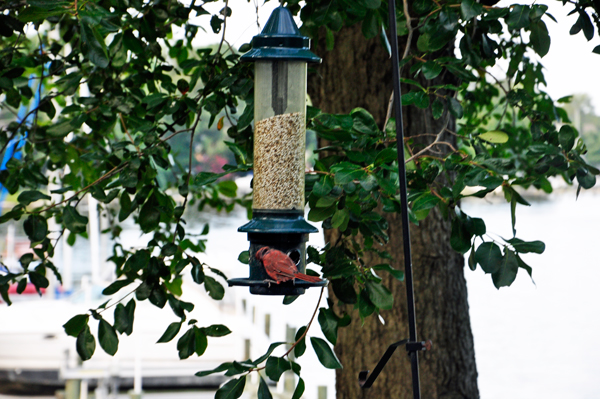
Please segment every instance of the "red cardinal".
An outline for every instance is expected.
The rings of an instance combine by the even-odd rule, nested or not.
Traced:
[[[268,275],[272,278],[274,282],[278,284],[282,282],[293,280],[295,278],[305,281],[315,283],[322,281],[320,278],[300,273],[292,259],[284,253],[278,250],[267,247],[262,247],[255,254],[256,259],[262,262]]]

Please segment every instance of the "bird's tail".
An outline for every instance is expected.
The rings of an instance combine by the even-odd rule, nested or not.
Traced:
[[[305,281],[315,283],[321,282],[322,280],[318,277],[305,274],[301,273],[297,273],[293,276],[296,278]]]

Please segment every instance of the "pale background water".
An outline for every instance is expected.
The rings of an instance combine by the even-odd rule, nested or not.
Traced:
[[[474,336],[481,397],[485,399],[524,398],[551,398],[590,399],[600,397],[600,292],[598,285],[600,279],[600,191],[582,192],[576,201],[574,191],[551,196],[551,201],[533,202],[531,207],[517,206],[517,237],[526,240],[543,240],[547,246],[543,255],[527,255],[524,259],[533,269],[534,285],[525,271],[520,269],[516,280],[511,287],[497,290],[489,277],[479,268],[474,272],[464,270],[468,285],[472,328]],[[483,201],[464,203],[464,209],[467,214],[485,218],[488,232],[493,232],[507,238],[511,237],[510,208],[507,204],[487,204]]]

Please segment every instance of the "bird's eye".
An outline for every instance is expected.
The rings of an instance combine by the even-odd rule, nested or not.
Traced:
[[[290,251],[289,250],[288,255],[296,265],[299,265],[301,260],[300,251],[296,249],[294,249]]]

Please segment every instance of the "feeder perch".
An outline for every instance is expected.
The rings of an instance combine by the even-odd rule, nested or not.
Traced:
[[[261,248],[266,246],[285,252],[295,263],[299,272],[305,273],[306,261],[306,243],[309,234],[319,230],[304,220],[306,109],[307,63],[318,63],[322,60],[309,50],[310,39],[301,35],[288,9],[281,6],[274,10],[262,32],[253,38],[251,50],[241,57],[241,61],[255,63],[254,117],[255,121],[254,142],[253,215],[251,221],[237,230],[248,234],[250,245],[250,278],[228,279],[229,286],[249,286],[251,294],[268,295],[302,295],[306,288],[327,285],[326,280],[316,283],[295,280],[278,284],[271,282],[262,264],[254,255]]]

